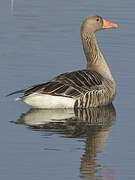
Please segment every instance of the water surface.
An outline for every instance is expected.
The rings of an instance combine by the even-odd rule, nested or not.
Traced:
[[[41,0],[23,0],[19,1],[13,0],[11,2],[7,1],[3,1],[0,7],[1,23],[0,34],[0,85],[1,83],[0,94],[1,124],[0,129],[0,178],[5,180],[10,179],[45,179],[49,180],[66,179],[105,179],[129,180],[135,179],[135,150],[134,139],[135,135],[134,128],[135,124],[134,117],[134,94],[135,90],[134,81],[135,73],[134,69],[135,65],[135,55],[134,51],[135,43],[135,30],[134,18],[135,14],[134,9],[135,3],[133,0],[129,2],[117,0],[111,1],[104,0],[100,2],[96,0],[92,1],[87,0],[83,1]],[[32,110],[26,105],[22,103],[14,101],[15,96],[6,98],[4,96],[12,91],[24,88],[34,84],[44,82],[49,80],[57,74],[74,70],[85,68],[85,58],[82,49],[80,38],[80,26],[83,19],[88,15],[95,13],[98,14],[106,19],[118,24],[120,28],[102,31],[96,33],[99,45],[108,63],[117,84],[117,95],[112,107],[93,109],[84,112],[64,111],[59,111],[55,112],[42,110]]]

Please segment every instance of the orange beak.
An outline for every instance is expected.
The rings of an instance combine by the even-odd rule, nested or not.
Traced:
[[[116,24],[114,24],[108,21],[103,19],[103,29],[113,28],[117,28],[119,26]]]

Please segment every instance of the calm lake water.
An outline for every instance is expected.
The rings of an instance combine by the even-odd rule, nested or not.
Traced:
[[[0,82],[1,86],[0,91],[0,107],[1,111],[0,140],[0,179],[5,180],[12,179],[16,180],[18,179],[22,180],[26,179],[33,180],[41,179],[52,180],[58,180],[62,179],[67,180],[71,179],[76,180],[82,179],[99,180],[135,180],[135,122],[134,115],[135,87],[134,83],[135,75],[135,25],[134,21],[135,13],[135,1],[126,1],[116,0],[110,1],[104,0],[100,1],[96,0],[75,1],[51,0],[11,0],[11,1],[1,1],[0,12]],[[31,85],[47,81],[59,73],[85,68],[85,58],[82,49],[80,38],[80,26],[83,18],[94,13],[102,16],[106,19],[118,24],[120,28],[102,31],[96,33],[99,45],[109,65],[117,84],[117,95],[112,106],[75,112],[71,110],[41,110],[33,109],[22,103],[13,101],[16,96],[5,98],[5,95],[15,90],[22,89]]]

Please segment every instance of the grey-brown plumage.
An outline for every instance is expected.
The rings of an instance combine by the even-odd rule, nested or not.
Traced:
[[[33,86],[32,87],[9,94],[10,95],[17,93],[24,92],[24,97],[21,98],[21,100],[25,99],[29,96],[35,93],[45,95],[57,96],[71,98],[75,100],[74,107],[78,108],[82,108],[95,107],[105,105],[111,103],[115,95],[115,90],[116,88],[114,80],[111,74],[107,64],[101,52],[98,47],[94,33],[98,30],[109,28],[115,28],[118,26],[115,24],[113,24],[103,19],[100,16],[94,15],[92,16],[88,16],[83,22],[81,28],[81,37],[83,48],[86,58],[87,62],[87,66],[85,70],[81,70],[68,73],[62,74],[54,78],[50,81],[46,83]]]

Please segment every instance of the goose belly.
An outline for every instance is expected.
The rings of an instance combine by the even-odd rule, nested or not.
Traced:
[[[20,100],[33,107],[37,108],[48,109],[65,108],[74,108],[75,101],[76,100],[71,98],[59,96],[55,96],[44,94],[33,93],[33,94],[19,98],[16,100]]]

